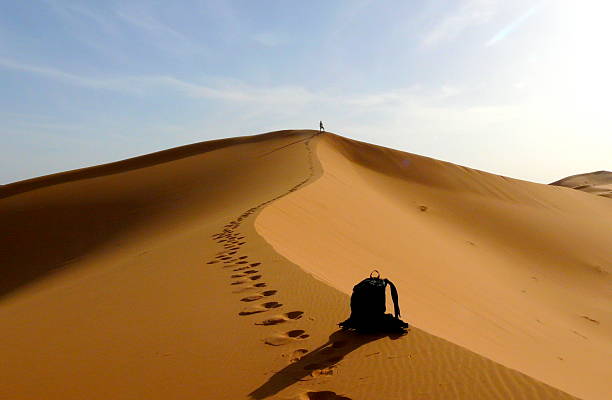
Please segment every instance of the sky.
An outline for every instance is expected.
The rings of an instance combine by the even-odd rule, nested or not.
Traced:
[[[321,119],[327,130],[343,136],[515,178],[546,183],[574,174],[612,169],[612,56],[610,50],[612,2],[601,0],[527,0],[313,1],[99,0],[0,0],[0,184],[122,159],[195,142],[288,129],[317,129]]]

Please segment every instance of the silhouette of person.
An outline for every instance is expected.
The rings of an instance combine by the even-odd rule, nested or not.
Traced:
[[[323,124],[321,120],[320,122],[320,132],[323,132],[325,130]]]

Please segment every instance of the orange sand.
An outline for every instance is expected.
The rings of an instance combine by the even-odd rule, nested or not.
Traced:
[[[568,177],[552,183],[550,185],[564,186],[605,197],[612,198],[612,172],[606,171],[597,171],[597,172],[575,175]]]
[[[125,161],[14,183],[0,188],[0,224],[2,231],[0,298],[0,399],[249,399],[571,399],[608,399],[611,392],[610,290],[612,205],[611,200],[568,189],[519,181],[326,134],[314,137],[315,131],[282,131],[268,134],[194,144]],[[406,336],[360,336],[336,330],[336,323],[347,317],[350,287],[368,274],[373,264],[398,285],[404,319],[414,325]]]

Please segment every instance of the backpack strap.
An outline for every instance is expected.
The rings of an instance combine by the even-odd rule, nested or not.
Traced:
[[[389,284],[391,292],[391,296],[393,301],[394,307],[394,313],[396,318],[400,318],[400,310],[397,290],[395,286],[392,282],[387,279],[384,279],[385,282]]]

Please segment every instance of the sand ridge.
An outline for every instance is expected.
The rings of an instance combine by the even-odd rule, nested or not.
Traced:
[[[345,296],[304,275],[302,271],[277,255],[255,232],[248,218],[271,201],[298,189],[312,177],[314,168],[308,152],[308,141],[314,132],[282,132],[248,141],[249,147],[238,144],[191,157],[163,162],[158,166],[172,171],[168,176],[170,196],[175,202],[183,191],[195,199],[183,199],[180,206],[190,208],[180,213],[165,210],[164,215],[140,227],[136,220],[118,236],[106,237],[103,230],[89,229],[94,239],[106,241],[93,252],[22,285],[12,287],[0,305],[0,313],[6,384],[0,385],[0,397],[16,399],[43,398],[208,398],[223,399],[250,398],[290,390],[296,397],[325,398],[329,391],[294,386],[296,379],[267,380],[281,370],[312,340],[327,336],[330,325],[334,331],[335,315],[313,316],[327,304],[347,304]],[[125,183],[128,191],[142,190],[142,202],[163,203],[163,198],[151,196],[149,183],[134,189],[147,175],[164,184],[164,177],[152,170],[157,164],[140,171],[136,168],[92,178],[101,191]],[[199,187],[207,168],[224,174],[216,186],[213,202],[209,190],[200,193],[187,186],[192,172],[196,177],[192,184]],[[15,196],[32,196],[44,204],[59,194],[75,191],[52,184],[48,192],[38,193],[44,186],[20,193]],[[32,261],[28,254],[16,252],[10,255],[26,265]],[[319,368],[300,368],[302,378],[319,374]],[[18,216],[10,214],[13,201],[2,204],[13,222],[21,222]],[[243,167],[232,174],[227,172],[238,159]],[[45,219],[40,219],[38,229],[51,229]],[[328,356],[334,363],[325,366],[326,371],[332,370],[339,359]],[[56,229],[54,233],[65,239],[71,233]],[[113,208],[112,213],[128,216],[131,212]],[[79,180],[64,182],[58,185],[83,185]],[[93,194],[89,192],[79,200],[87,202]],[[315,300],[303,293],[316,293]],[[215,168],[215,158],[221,163],[221,168]],[[35,235],[28,245],[37,245]],[[67,242],[64,251],[74,251]]]
[[[612,198],[612,172],[608,171],[598,171],[596,172],[575,175],[561,179],[550,184],[551,185],[562,186],[590,193],[604,197]]]
[[[311,206],[334,209],[334,200],[301,197],[330,179],[337,181],[340,199],[346,200],[346,211],[355,211],[351,199],[367,195],[360,176],[345,186],[343,168],[324,171],[330,136],[312,131],[285,131],[189,146],[131,160],[17,184],[0,202],[4,230],[11,250],[1,255],[8,277],[0,303],[0,340],[3,352],[2,374],[8,383],[0,385],[0,397],[15,399],[45,398],[50,399],[112,398],[315,399],[571,399],[568,394],[415,327],[402,337],[383,335],[361,336],[339,330],[337,323],[347,317],[349,298],[345,290],[336,290],[339,280],[349,287],[362,276],[340,269],[341,279],[334,281],[324,275],[344,260],[358,266],[365,243],[356,242],[347,250],[321,232],[310,236],[310,226],[297,220],[296,231],[283,238],[302,248],[316,244],[317,272],[310,263],[296,265],[265,242],[272,237],[258,226],[269,211],[279,216],[277,205],[295,202],[306,210]],[[322,212],[316,215],[319,226],[349,240],[359,224],[336,231],[338,220]],[[369,203],[360,218],[385,218],[377,203]],[[289,208],[279,224],[268,224],[266,229],[286,230],[285,222],[296,223]],[[334,264],[319,259],[327,243],[334,245],[328,254]],[[410,291],[399,289],[403,304],[412,297]],[[378,192],[381,182],[367,183]],[[418,319],[407,310],[407,320]]]
[[[611,265],[609,228],[612,224],[612,210],[608,200],[559,188],[506,178],[427,158],[370,145],[331,135],[324,135],[316,150],[325,174],[315,183],[265,209],[256,222],[257,231],[280,253],[324,282],[349,294],[353,283],[367,275],[374,265],[397,284],[406,318],[416,326],[583,398],[605,399],[610,392],[610,370],[607,366],[612,350],[610,346],[609,294]]]
[[[259,287],[265,281],[252,274],[253,289],[266,295],[266,302],[241,302],[247,295],[232,292],[247,285],[232,286],[226,270],[217,270],[202,260],[203,253],[214,259],[219,249],[207,243],[220,226],[251,207],[281,195],[310,175],[303,141],[313,135],[309,132],[282,132],[240,142],[199,155],[167,161],[142,169],[117,170],[113,174],[38,188],[6,198],[2,203],[4,217],[13,224],[2,225],[16,231],[15,243],[27,249],[37,246],[43,230],[51,230],[59,238],[53,244],[65,252],[75,252],[70,240],[72,232],[65,225],[50,224],[43,218],[33,221],[22,219],[16,205],[26,208],[29,202],[42,213],[47,204],[66,202],[71,218],[82,217],[81,210],[69,208],[71,204],[95,202],[99,213],[90,217],[129,216],[143,204],[147,212],[151,203],[160,214],[154,218],[149,212],[147,224],[140,226],[138,220],[131,220],[117,236],[107,236],[104,230],[84,219],[79,233],[83,240],[98,240],[97,250],[45,275],[37,275],[25,285],[12,286],[0,305],[0,321],[6,369],[3,373],[10,385],[0,385],[0,398],[83,398],[85,392],[88,398],[132,398],[136,396],[151,398],[191,398],[206,395],[216,398],[243,398],[253,387],[254,383],[246,378],[228,388],[221,382],[242,367],[260,375],[272,362],[264,349],[257,353],[256,346],[267,347],[254,330],[276,334],[275,326],[257,326],[240,315],[247,304],[259,304],[270,313],[280,310],[274,305],[282,304],[283,290]],[[33,257],[16,246],[9,255],[16,268],[33,267],[48,271],[47,265],[35,265],[42,259],[52,265],[53,257]],[[250,266],[256,268],[265,263],[271,269],[280,262],[264,251],[255,249]],[[257,242],[257,236],[246,227],[241,247],[244,251]],[[290,321],[299,319],[296,310],[284,311]],[[122,208],[108,199],[109,194],[123,199]],[[84,186],[99,190],[75,192],[74,187]],[[139,194],[132,203],[128,203],[130,192]],[[38,385],[30,385],[33,376],[38,378]],[[219,363],[228,357],[236,362]],[[3,258],[4,268],[12,266]],[[44,256],[47,247],[38,249]]]

